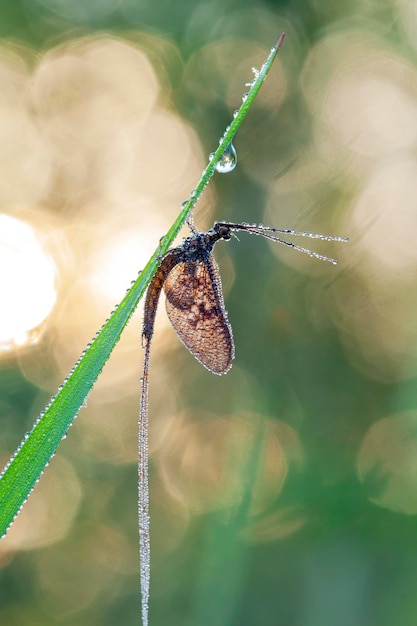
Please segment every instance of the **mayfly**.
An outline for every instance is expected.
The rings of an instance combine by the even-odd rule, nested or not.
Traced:
[[[346,242],[348,238],[242,223],[216,222],[209,232],[193,232],[181,245],[168,251],[161,261],[148,288],[145,302],[142,340],[144,351],[143,374],[141,380],[141,402],[139,424],[139,513],[140,567],[143,626],[148,625],[148,614],[150,567],[148,456],[148,379],[150,360],[150,350],[158,301],[162,288],[165,292],[167,315],[177,335],[191,353],[210,371],[219,375],[226,373],[231,367],[235,352],[232,331],[224,304],[220,274],[211,250],[220,239],[230,240],[235,231],[245,231],[285,245],[315,258],[335,264],[336,260],[285,240],[281,236],[292,235],[329,241]]]

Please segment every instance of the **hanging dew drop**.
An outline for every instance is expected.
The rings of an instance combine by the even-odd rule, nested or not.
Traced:
[[[221,158],[216,166],[216,170],[220,173],[224,174],[233,171],[237,164],[237,154],[232,142],[226,149],[223,153]]]

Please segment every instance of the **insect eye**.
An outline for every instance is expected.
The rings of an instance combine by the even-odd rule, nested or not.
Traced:
[[[218,234],[221,239],[223,239],[227,240],[231,238],[231,231],[230,227],[223,224],[220,224],[216,223],[214,229]]]

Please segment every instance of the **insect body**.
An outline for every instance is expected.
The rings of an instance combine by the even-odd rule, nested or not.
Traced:
[[[218,239],[231,239],[231,229],[221,224],[215,224],[214,228],[206,233],[196,233],[184,241],[182,245],[169,251],[163,259],[148,289],[146,297],[143,330],[143,338],[145,345],[151,341],[157,304],[162,287],[166,297],[166,308],[169,319],[178,336],[191,353],[209,370],[217,374],[226,373],[231,366],[234,355],[234,347],[231,328],[228,321],[223,299],[219,270],[212,254],[212,250]]]
[[[306,253],[311,256],[336,264],[335,260],[305,248],[284,240],[273,233],[282,233],[329,240],[345,241],[345,238],[321,235],[255,225],[221,222],[217,222],[210,231],[204,233],[196,232],[185,240],[181,246],[171,249],[163,258],[149,286],[146,297],[142,337],[145,348],[150,342],[153,334],[155,316],[160,293],[163,287],[166,297],[166,308],[169,319],[178,336],[191,353],[210,371],[217,374],[224,374],[230,369],[234,355],[234,346],[232,332],[225,309],[219,270],[212,254],[213,246],[221,239],[230,240],[234,231],[242,230],[268,238]]]
[[[283,239],[281,235],[292,235],[324,240],[344,242],[346,238],[241,223],[217,222],[209,232],[195,232],[179,246],[168,251],[162,259],[148,288],[145,302],[142,341],[145,350],[141,386],[141,403],[139,425],[139,521],[142,604],[142,620],[144,626],[148,624],[148,611],[150,564],[148,468],[148,380],[151,344],[157,307],[162,288],[166,297],[166,310],[170,321],[178,336],[187,348],[207,369],[216,374],[224,374],[230,369],[234,355],[234,342],[224,303],[220,275],[211,250],[220,239],[230,240],[235,231],[246,231],[285,245],[316,258],[336,264],[335,260]]]

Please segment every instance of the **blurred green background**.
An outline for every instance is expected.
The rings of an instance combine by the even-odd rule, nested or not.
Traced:
[[[151,624],[165,625],[414,626],[417,622],[417,335],[416,331],[417,233],[417,1],[307,2],[94,0],[3,0],[0,4],[0,455],[4,464],[156,246],[190,192],[253,75],[282,31],[288,35],[267,81],[236,140],[238,167],[226,176],[217,175],[194,212],[197,228],[207,229],[215,219],[254,222],[351,237],[349,245],[318,242],[314,249],[339,259],[337,268],[245,233],[215,248],[237,351],[232,371],[222,378],[211,375],[187,353],[170,327],[161,303],[152,355],[150,408],[151,468]],[[139,396],[141,311],[136,312],[70,432],[5,539],[0,542],[0,624],[7,626],[137,625],[140,618],[137,512],[137,423]]]

